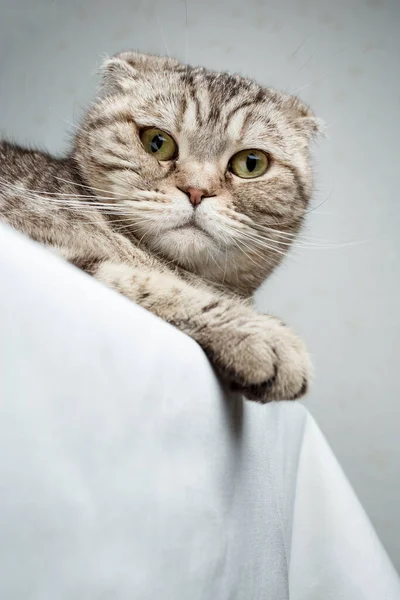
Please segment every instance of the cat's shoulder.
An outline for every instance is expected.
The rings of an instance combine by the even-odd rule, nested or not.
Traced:
[[[56,157],[45,151],[35,148],[27,147],[5,140],[0,140],[0,181],[15,181],[21,178],[42,178],[45,173],[50,171],[53,172],[63,169],[66,159]]]
[[[5,140],[0,140],[0,161],[9,161],[15,163],[19,161],[31,161],[33,160],[45,162],[51,162],[59,160],[47,152],[33,147],[27,147]]]

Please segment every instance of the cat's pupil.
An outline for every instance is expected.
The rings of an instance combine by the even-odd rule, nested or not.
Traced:
[[[165,140],[165,138],[160,134],[156,134],[153,138],[151,142],[151,150],[153,153],[158,152],[161,148]]]
[[[246,167],[247,169],[250,173],[253,172],[257,165],[258,159],[258,158],[256,155],[250,154],[247,156],[246,163]]]

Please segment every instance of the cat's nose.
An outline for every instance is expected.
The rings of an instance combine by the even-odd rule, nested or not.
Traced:
[[[178,188],[182,191],[187,194],[189,200],[193,206],[194,207],[198,206],[204,198],[208,196],[207,192],[206,190],[194,187],[188,187],[186,188]]]

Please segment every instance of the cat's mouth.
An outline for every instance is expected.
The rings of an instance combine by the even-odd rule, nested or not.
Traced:
[[[174,228],[175,230],[180,231],[187,231],[200,232],[210,238],[213,237],[198,223],[193,215],[189,221],[185,223]]]

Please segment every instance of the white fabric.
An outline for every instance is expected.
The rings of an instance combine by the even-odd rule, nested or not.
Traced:
[[[400,591],[398,578],[391,567],[377,537],[330,449],[312,418],[308,416],[306,421],[299,464],[293,522],[292,549],[292,558],[290,566],[290,600],[372,599],[400,599]]]
[[[378,600],[400,600],[400,583],[385,553],[314,421],[300,404],[285,403],[261,406],[224,395],[203,352],[192,340],[13,231],[0,226],[0,598],[6,600],[261,600]]]

